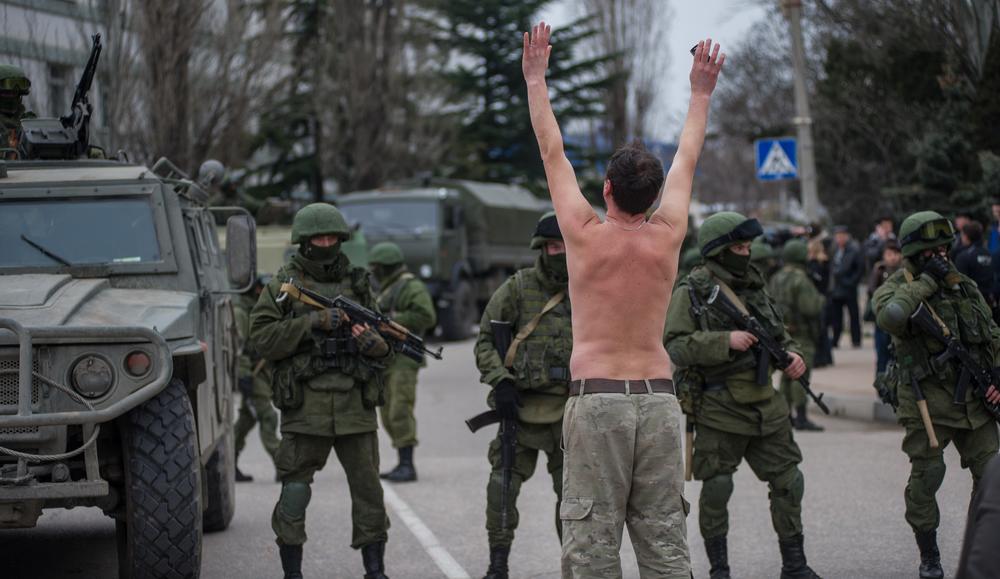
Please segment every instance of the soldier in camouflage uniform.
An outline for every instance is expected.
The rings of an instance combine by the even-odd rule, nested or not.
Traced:
[[[787,242],[782,251],[784,266],[770,278],[768,288],[792,338],[799,346],[807,368],[805,376],[809,378],[817,344],[822,330],[821,321],[825,299],[812,282],[806,269],[808,249],[806,242],[798,238]],[[808,419],[806,410],[808,398],[800,384],[783,374],[781,381],[780,390],[789,406],[796,411],[792,422],[795,430],[822,431],[823,428]]]
[[[555,522],[557,533],[562,537],[558,506],[562,496],[563,470],[563,454],[560,444],[563,410],[568,395],[569,360],[572,349],[571,310],[567,287],[568,279],[565,249],[554,211],[540,218],[531,242],[531,248],[542,250],[534,266],[520,270],[496,290],[485,309],[475,350],[477,365],[481,373],[481,381],[493,388],[489,398],[490,404],[502,414],[518,417],[516,447],[508,506],[509,524],[506,530],[501,527],[501,505],[502,483],[500,436],[491,442],[488,455],[492,469],[487,488],[486,524],[490,548],[490,565],[485,579],[506,579],[508,575],[508,555],[519,518],[516,501],[521,485],[533,475],[540,451],[547,454],[547,466],[556,496]],[[490,320],[511,321],[513,334],[517,336],[537,317],[537,326],[516,347],[512,365],[507,367],[496,350]],[[557,296],[562,296],[554,307],[543,314],[543,308]]]
[[[23,103],[23,97],[30,93],[30,81],[19,67],[6,64],[0,64],[0,149],[17,149],[17,139],[21,119],[35,116],[27,111]],[[9,152],[1,155],[0,159],[10,156]]]
[[[395,243],[383,242],[373,247],[369,256],[369,265],[380,289],[377,300],[380,310],[415,334],[422,336],[434,327],[437,320],[432,298],[424,283],[407,270],[401,249]],[[405,482],[418,480],[413,461],[413,451],[417,444],[416,423],[414,412],[418,370],[427,363],[420,364],[406,356],[397,356],[387,371],[386,404],[380,408],[382,423],[399,455],[399,463],[394,469],[379,476],[393,482]]]
[[[701,262],[701,255],[697,247],[692,247],[682,253],[676,281],[678,283],[690,273],[693,268]]]
[[[914,531],[921,558],[919,573],[922,579],[943,578],[936,538],[940,516],[935,496],[945,476],[944,448],[953,441],[962,459],[962,466],[971,470],[974,491],[989,461],[998,452],[998,436],[995,418],[971,387],[955,405],[955,388],[959,376],[954,363],[935,361],[944,348],[909,322],[909,318],[923,302],[982,365],[992,369],[1000,364],[1000,329],[992,320],[990,308],[971,279],[959,273],[948,258],[948,250],[954,239],[954,231],[949,221],[936,212],[927,211],[911,215],[901,224],[900,239],[904,258],[903,267],[885,281],[872,298],[878,326],[891,335],[895,351],[895,364],[890,364],[887,377],[886,401],[897,406],[897,421],[907,430],[901,446],[911,461],[911,473],[905,490],[906,520]],[[940,448],[932,448],[918,410],[916,393],[918,389],[925,398],[931,420]],[[992,386],[986,396],[996,399],[1000,397]]]
[[[674,376],[683,399],[683,407],[696,425],[693,465],[694,478],[703,482],[700,498],[699,524],[711,566],[711,579],[730,578],[727,552],[728,502],[733,490],[733,474],[744,458],[759,479],[768,483],[773,527],[777,533],[782,560],[782,578],[816,578],[816,574],[808,567],[804,553],[801,516],[804,481],[798,466],[802,455],[793,437],[787,404],[770,383],[758,384],[756,378],[758,360],[754,350],[755,337],[736,328],[732,320],[706,303],[715,285],[727,288],[792,354],[793,362],[785,372],[795,379],[806,370],[798,345],[791,339],[765,288],[763,274],[750,263],[750,241],[763,232],[756,220],[749,220],[737,213],[721,212],[708,218],[699,231],[698,244],[706,263],[695,268],[673,293],[667,317],[665,344],[675,369]]]
[[[766,280],[770,280],[781,268],[781,262],[777,253],[774,248],[761,237],[759,237],[752,242],[751,249],[751,263],[757,267],[764,275]]]
[[[248,342],[250,323],[250,312],[254,307],[263,288],[270,280],[270,276],[261,275],[254,287],[234,301],[235,320],[242,347],[238,365],[238,383],[241,396],[241,403],[234,428],[235,442],[236,482],[252,482],[253,477],[242,472],[238,467],[238,458],[245,445],[247,436],[255,425],[259,425],[260,437],[265,450],[273,461],[279,445],[278,428],[278,415],[271,402],[270,369],[253,351]]]
[[[306,542],[305,516],[315,472],[324,467],[332,448],[346,473],[352,501],[352,548],[361,549],[366,579],[385,579],[383,559],[389,523],[378,476],[378,451],[376,407],[384,402],[381,371],[391,360],[391,348],[377,332],[365,326],[345,323],[343,311],[335,309],[317,309],[282,293],[281,284],[291,281],[329,298],[342,295],[372,309],[378,309],[365,269],[351,266],[339,246],[351,233],[341,213],[331,205],[316,202],[297,212],[292,225],[292,242],[300,247],[264,289],[251,314],[251,346],[274,366],[272,383],[274,403],[281,412],[281,440],[275,461],[283,489],[271,517],[286,578],[301,578],[302,545]]]

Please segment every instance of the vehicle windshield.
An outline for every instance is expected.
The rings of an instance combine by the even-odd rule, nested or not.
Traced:
[[[349,221],[360,223],[364,232],[383,233],[421,234],[434,231],[438,228],[438,204],[432,200],[424,201],[389,201],[346,203],[340,205],[341,210]]]
[[[116,197],[112,198],[23,200],[0,202],[0,267],[40,267],[115,264],[132,264],[161,261],[161,254],[156,235],[152,209],[148,197]]]

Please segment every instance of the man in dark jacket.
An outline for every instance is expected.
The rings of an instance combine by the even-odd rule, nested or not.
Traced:
[[[971,278],[977,285],[980,291],[992,306],[994,302],[994,286],[992,257],[988,249],[983,246],[983,226],[978,222],[972,221],[965,224],[961,231],[961,242],[965,248],[955,255],[954,260],[956,268],[959,272]]]
[[[837,348],[843,328],[843,310],[846,306],[849,316],[852,345],[856,348],[860,347],[862,339],[858,298],[858,286],[864,273],[863,256],[857,243],[852,240],[846,226],[836,226],[835,231],[835,241],[831,263],[831,287],[829,297],[827,320],[832,331],[832,345]]]

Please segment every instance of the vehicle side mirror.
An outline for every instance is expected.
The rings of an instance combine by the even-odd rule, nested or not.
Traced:
[[[228,217],[226,225],[226,252],[227,266],[229,279],[234,288],[240,288],[240,292],[246,291],[255,283],[256,275],[256,225],[254,220],[249,214],[238,214]]]

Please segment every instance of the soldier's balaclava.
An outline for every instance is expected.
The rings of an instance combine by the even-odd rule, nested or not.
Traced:
[[[565,252],[557,255],[549,255],[547,249],[546,242],[550,240],[562,241],[563,237],[554,212],[549,212],[541,218],[537,224],[532,240],[532,247],[541,249],[541,263],[547,275],[554,281],[558,283],[568,283],[568,275]]]
[[[751,261],[751,254],[745,255],[741,255],[737,254],[732,251],[732,246],[727,246],[723,251],[714,258],[728,271],[737,277],[745,275],[749,268]]]
[[[300,253],[309,260],[325,265],[330,264],[337,260],[341,252],[341,242],[339,241],[334,245],[327,247],[321,247],[313,244],[310,240],[300,245]]]

